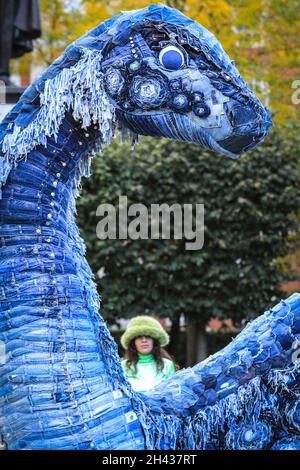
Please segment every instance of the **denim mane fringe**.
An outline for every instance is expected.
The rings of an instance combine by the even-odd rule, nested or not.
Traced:
[[[4,186],[10,170],[21,160],[25,159],[28,153],[38,145],[47,146],[47,137],[53,136],[56,140],[60,127],[67,112],[71,112],[74,119],[81,123],[82,129],[87,129],[93,125],[99,127],[99,138],[90,146],[89,151],[80,162],[75,180],[74,197],[78,196],[77,188],[83,175],[89,177],[91,158],[96,152],[100,153],[102,144],[109,144],[116,131],[120,131],[122,140],[131,136],[133,142],[137,142],[137,136],[117,122],[115,114],[115,109],[107,95],[104,88],[104,76],[100,69],[101,57],[99,51],[81,48],[81,57],[75,65],[61,69],[53,78],[49,78],[45,81],[44,88],[40,95],[40,107],[33,120],[25,127],[10,123],[2,141],[2,158],[0,158],[0,180]]]

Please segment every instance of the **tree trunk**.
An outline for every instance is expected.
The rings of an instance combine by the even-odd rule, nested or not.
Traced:
[[[188,321],[187,324],[187,366],[192,366],[199,362],[200,362],[206,358],[208,354],[207,351],[207,341],[205,329],[205,325],[201,322],[194,322]]]
[[[180,335],[180,314],[175,314],[175,315],[172,319],[172,325],[170,334],[171,338],[169,349],[170,354],[174,357],[175,362],[177,362],[179,355]]]

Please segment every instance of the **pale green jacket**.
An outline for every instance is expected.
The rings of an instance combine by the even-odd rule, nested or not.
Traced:
[[[139,359],[136,365],[136,372],[130,368],[126,367],[126,360],[122,360],[122,365],[126,375],[134,390],[141,392],[145,392],[150,390],[164,380],[165,380],[175,373],[175,367],[173,362],[168,359],[163,358],[164,366],[162,371],[157,370],[157,365],[154,359],[153,355],[139,355]]]

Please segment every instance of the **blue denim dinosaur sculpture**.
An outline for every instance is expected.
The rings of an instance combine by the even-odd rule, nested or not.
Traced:
[[[160,5],[151,5],[145,9],[123,13],[106,21],[68,47],[62,56],[36,81],[26,90],[20,100],[0,125],[0,175],[1,179],[0,224],[0,340],[6,351],[0,358],[0,434],[8,449],[239,449],[300,448],[300,401],[298,352],[300,336],[300,295],[295,294],[249,324],[237,338],[223,350],[192,368],[184,369],[145,395],[134,392],[124,375],[114,342],[99,312],[99,301],[91,271],[84,257],[84,246],[75,223],[75,201],[81,176],[88,176],[91,154],[101,150],[101,143],[107,143],[118,129],[135,140],[141,134],[195,142],[233,158],[258,144],[267,134],[271,124],[269,113],[250,90],[214,36],[200,25],[173,9]]]

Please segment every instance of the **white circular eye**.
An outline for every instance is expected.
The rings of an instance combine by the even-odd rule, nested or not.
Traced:
[[[184,55],[180,49],[175,46],[170,45],[164,48],[160,51],[159,58],[160,63],[166,68],[170,70],[176,70],[180,69],[185,62]]]

